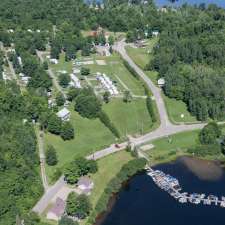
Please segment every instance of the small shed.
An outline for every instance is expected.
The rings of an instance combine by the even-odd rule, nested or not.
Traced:
[[[88,194],[90,194],[92,189],[93,189],[94,185],[93,181],[88,177],[84,176],[86,177],[81,177],[78,182],[77,185],[78,189],[84,194],[90,195]]]
[[[165,79],[163,78],[159,78],[161,79],[158,79],[157,83],[159,87],[163,87],[165,84]]]
[[[60,198],[57,198],[55,203],[52,208],[48,211],[47,215],[47,219],[53,220],[57,221],[60,220],[64,213],[66,205],[65,201]]]
[[[66,108],[65,107],[57,113],[57,116],[63,121],[69,121],[70,119],[70,111]]]

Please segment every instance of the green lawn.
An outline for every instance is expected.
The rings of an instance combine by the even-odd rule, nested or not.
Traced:
[[[147,46],[143,48],[134,48],[130,46],[128,46],[127,45],[126,50],[128,54],[136,64],[142,68],[144,70],[146,65],[147,65],[152,58],[152,50],[156,43],[157,43],[158,39],[159,38],[153,38],[148,40],[147,41]]]
[[[73,66],[71,61],[67,62],[65,60],[65,53],[61,53],[63,54],[60,54],[60,58],[59,59],[58,64],[51,64],[50,62],[49,66],[50,64],[50,67],[54,70],[52,71],[56,73],[59,70],[64,70],[68,72],[69,73],[73,72],[72,71]]]
[[[119,90],[125,90],[125,89],[119,80],[120,79],[131,91],[133,94],[138,95],[144,95],[144,90],[141,84],[137,79],[133,77],[123,64],[123,63],[118,54],[114,53],[113,55],[109,57],[105,57],[95,56],[92,58],[97,59],[104,59],[107,65],[103,65],[105,66],[95,64],[85,66],[91,69],[91,73],[94,73],[99,72],[104,73],[108,76],[114,81],[117,81],[118,86]]]
[[[58,136],[47,133],[45,136],[45,141],[46,145],[50,144],[54,146],[56,149],[59,162],[58,161],[57,167],[64,167],[65,163],[69,162],[74,159],[75,156],[86,156],[96,151],[104,148],[115,142],[115,139],[111,132],[97,119],[91,120],[83,118],[77,113],[71,110],[71,118],[70,120],[73,125],[75,129],[75,139],[68,141],[64,141]],[[53,173],[56,167],[51,167],[47,166],[47,173],[51,181]]]
[[[146,107],[146,100],[144,99],[133,99],[132,102],[128,103],[124,103],[122,99],[115,99],[110,102],[111,103],[105,104],[104,104],[103,108],[104,110],[108,115],[113,123],[117,128],[120,132],[121,135],[126,136],[126,134],[140,134],[145,133],[151,130],[152,126],[152,122]]]
[[[193,130],[195,131],[184,132],[173,135],[153,141],[152,143],[154,146],[154,148],[146,152],[150,156],[150,161],[152,164],[161,163],[175,159],[177,156],[181,155],[186,154],[186,150],[191,147],[195,146],[198,140],[198,136],[199,130]]]
[[[169,117],[172,123],[192,123],[197,122],[196,118],[193,116],[188,112],[186,104],[182,101],[179,101],[175,99],[170,98],[164,95],[164,99],[166,106]],[[181,116],[183,113],[184,117],[182,118]]]
[[[126,151],[120,151],[122,152],[115,153],[99,160],[98,161],[98,166],[99,170],[96,174],[92,175],[92,178],[94,182],[94,188],[90,197],[90,198],[93,205],[94,207],[103,192],[105,188],[111,179],[115,177],[120,170],[122,166],[132,159],[132,157],[130,153]]]

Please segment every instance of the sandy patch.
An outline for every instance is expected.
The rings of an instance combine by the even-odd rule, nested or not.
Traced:
[[[188,169],[194,173],[197,177],[203,180],[216,180],[220,179],[223,174],[223,170],[220,166],[220,165],[215,162],[211,161],[204,160],[191,157],[181,157],[180,159]]]
[[[105,60],[96,60],[96,63],[99,65],[106,65],[106,64]]]

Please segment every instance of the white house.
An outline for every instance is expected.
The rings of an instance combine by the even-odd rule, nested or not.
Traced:
[[[58,64],[58,60],[56,59],[50,59],[50,62],[53,64]]]
[[[55,203],[52,208],[48,211],[47,215],[47,219],[52,220],[59,221],[63,215],[65,210],[66,204],[64,203],[66,202],[61,199],[61,198],[57,198]]]
[[[28,84],[29,80],[31,77],[26,76],[22,76],[24,77],[21,77],[22,82],[26,85]]]
[[[74,74],[70,74],[71,79],[70,86],[72,86],[78,88],[82,88],[80,81]]]
[[[165,79],[163,78],[159,78],[161,79],[158,79],[157,83],[159,87],[163,87],[165,84]]]
[[[69,121],[70,119],[70,111],[66,108],[65,107],[57,113],[57,116],[63,121]]]
[[[77,188],[84,194],[90,195],[88,194],[90,194],[92,189],[93,189],[94,185],[93,181],[88,177],[81,177],[78,182],[77,184]]]

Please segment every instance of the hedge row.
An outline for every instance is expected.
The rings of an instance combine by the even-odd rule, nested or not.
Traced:
[[[105,212],[107,209],[108,202],[110,198],[113,194],[118,192],[120,190],[122,183],[123,183],[129,179],[130,177],[134,175],[138,172],[143,170],[147,162],[146,159],[142,158],[137,158],[130,161],[122,167],[120,171],[108,184],[100,198],[97,203],[94,209],[90,215],[86,225],[93,225],[96,221],[96,217],[101,213]]]
[[[125,66],[130,73],[137,79],[140,80],[140,78],[138,74],[133,68],[134,67],[131,67],[129,63],[121,57],[121,58],[123,61],[124,66]]]
[[[157,122],[157,118],[155,114],[154,108],[152,100],[150,96],[147,96],[146,101],[146,106],[148,111],[153,123],[156,122]]]
[[[120,138],[120,136],[119,132],[112,122],[111,122],[109,117],[108,116],[105,112],[101,110],[98,115],[98,116],[100,120],[117,138]]]

